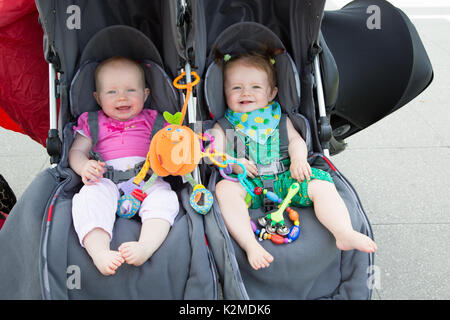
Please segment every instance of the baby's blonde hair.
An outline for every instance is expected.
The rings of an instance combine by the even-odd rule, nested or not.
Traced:
[[[270,87],[273,90],[276,86],[276,71],[270,57],[256,52],[248,52],[237,55],[231,56],[227,61],[223,61],[223,57],[221,63],[223,70],[224,82],[225,84],[226,73],[227,69],[236,64],[241,64],[258,69],[266,73],[267,75]]]
[[[94,75],[96,90],[98,91],[100,87],[99,75],[102,69],[106,66],[108,66],[116,64],[124,64],[129,65],[135,67],[138,71],[140,75],[143,88],[147,87],[146,86],[145,78],[145,74],[143,69],[140,63],[131,59],[125,57],[119,56],[114,56],[103,61],[96,67]]]

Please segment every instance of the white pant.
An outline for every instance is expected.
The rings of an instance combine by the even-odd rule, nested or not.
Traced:
[[[91,185],[84,185],[81,189],[79,193],[75,194],[72,204],[72,215],[74,226],[79,238],[80,243],[83,247],[83,240],[87,233],[96,228],[100,228],[104,230],[112,237],[112,232],[116,216],[117,206],[120,196],[118,186],[108,179],[102,178],[98,183]],[[139,215],[142,221],[151,218],[157,218],[166,220],[172,225],[179,210],[179,204],[177,196],[168,183],[158,178],[146,192],[147,196],[141,204]]]

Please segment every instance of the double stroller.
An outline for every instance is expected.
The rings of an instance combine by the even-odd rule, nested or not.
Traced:
[[[255,271],[248,265],[245,254],[227,232],[216,200],[207,215],[197,214],[189,204],[192,186],[178,177],[166,178],[179,197],[180,211],[166,240],[154,255],[140,267],[122,265],[113,276],[105,277],[98,272],[84,249],[80,246],[72,224],[71,211],[72,198],[82,185],[81,180],[68,166],[68,151],[73,140],[72,128],[80,113],[98,109],[91,93],[94,89],[93,72],[100,61],[112,56],[125,56],[142,62],[151,94],[146,107],[174,113],[180,110],[185,96],[172,86],[172,80],[184,71],[189,75],[192,69],[200,75],[201,80],[188,104],[188,114],[185,123],[198,133],[205,132],[225,113],[221,73],[213,58],[213,47],[230,54],[259,49],[265,45],[283,50],[275,59],[279,92],[277,98],[286,114],[307,143],[310,165],[329,172],[350,213],[353,228],[373,238],[371,227],[357,194],[351,184],[331,162],[328,155],[341,151],[340,144],[344,138],[360,130],[405,104],[427,87],[432,78],[431,65],[414,27],[404,15],[385,1],[356,0],[337,12],[323,13],[324,1],[267,0],[257,1],[195,0],[185,1],[160,0],[102,1],[36,0],[44,33],[44,55],[50,66],[51,90],[51,108],[59,97],[59,112],[52,111],[48,147],[54,166],[44,171],[33,181],[14,207],[0,233],[0,250],[3,254],[0,271],[0,299],[181,299],[337,299],[370,299],[372,291],[370,283],[375,255],[354,251],[339,251],[331,234],[320,224],[311,208],[299,208],[301,236],[296,242],[277,246],[266,240],[262,244],[276,259],[269,268]],[[377,101],[377,112],[371,112],[372,105],[361,103],[357,92],[352,93],[349,87],[352,83],[360,85],[373,81],[373,74],[352,80],[345,69],[361,67],[387,68],[398,56],[411,58],[396,76],[396,87],[384,87]],[[385,17],[392,16],[392,22],[376,35],[366,34],[368,44],[376,36],[379,50],[390,54],[371,59],[360,56],[348,65],[347,52],[354,56],[363,53],[364,41],[349,47],[341,46],[355,38],[350,30],[364,34],[367,5],[379,5]],[[117,218],[111,248],[138,237],[140,224],[138,220]],[[203,161],[194,172],[194,177],[213,193],[219,177],[218,167]],[[404,44],[402,52],[398,54],[391,50],[391,43]],[[265,214],[261,209],[251,212],[252,219]],[[378,88],[382,87],[386,73],[380,72]],[[399,35],[393,32],[398,25],[404,27]],[[342,83],[341,74],[347,75]],[[382,40],[389,36],[388,44]]]

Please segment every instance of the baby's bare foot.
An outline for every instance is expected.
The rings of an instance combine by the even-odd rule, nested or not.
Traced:
[[[247,257],[250,264],[255,270],[262,268],[268,267],[273,260],[274,260],[273,256],[262,247],[259,243],[255,241],[254,243],[250,244],[249,245],[246,249]]]
[[[374,241],[367,236],[363,234],[353,230],[340,234],[336,239],[336,243],[337,247],[341,250],[350,250],[354,249],[365,252],[370,253],[376,251],[377,247]]]
[[[131,242],[127,242],[122,244],[118,249],[124,259],[125,259],[126,263],[134,265],[139,266],[143,264],[151,257],[152,253],[150,250],[148,250],[144,244],[137,241],[133,241]]]
[[[124,262],[124,260],[121,255],[118,251],[108,250],[104,250],[106,251],[101,251],[97,253],[92,257],[94,264],[101,273],[106,276],[115,274],[116,269]]]

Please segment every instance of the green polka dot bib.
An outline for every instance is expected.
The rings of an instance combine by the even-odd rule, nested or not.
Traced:
[[[281,117],[281,108],[278,102],[272,101],[265,107],[249,112],[243,113],[235,112],[229,109],[225,112],[225,117],[237,131],[242,133],[257,143],[265,144],[268,138],[275,134],[277,128]]]

